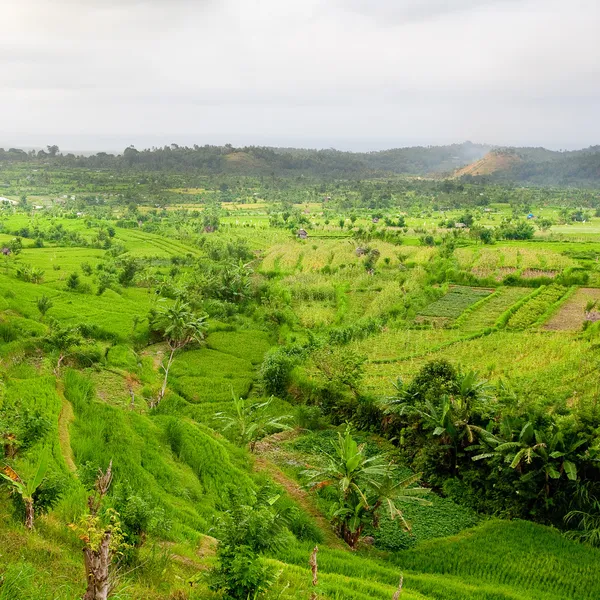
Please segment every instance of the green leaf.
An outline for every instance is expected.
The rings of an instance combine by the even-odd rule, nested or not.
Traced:
[[[560,472],[553,467],[554,466],[549,466],[547,470],[548,473],[551,478],[555,479],[559,479],[560,477]]]
[[[578,480],[577,479],[577,468],[576,466],[573,462],[566,460],[563,462],[563,466],[568,479],[572,481]]]
[[[28,495],[30,498],[40,485],[46,473],[48,467],[49,457],[48,453],[45,449],[41,456],[37,471],[33,479],[28,483],[27,488]]]

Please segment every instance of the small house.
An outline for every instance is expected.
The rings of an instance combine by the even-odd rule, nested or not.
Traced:
[[[308,234],[306,230],[302,229],[299,229],[297,233],[297,237],[300,239],[306,239],[308,238]]]
[[[455,224],[454,222],[454,227],[460,229],[465,228],[468,226],[464,223],[460,222],[456,222]]]
[[[373,223],[377,223],[379,222],[379,218],[375,217],[372,220]]]

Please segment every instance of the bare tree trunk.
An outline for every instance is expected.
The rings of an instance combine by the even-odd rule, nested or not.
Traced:
[[[34,525],[34,510],[33,499],[27,498],[24,499],[25,505],[25,525],[27,529],[31,531]]]
[[[315,588],[318,584],[318,565],[317,560],[318,546],[315,547],[311,555],[309,560],[309,564],[311,568],[313,578],[312,580],[312,584]],[[311,595],[311,600],[316,600],[318,595],[314,591]]]
[[[135,393],[132,387],[130,387],[129,390],[131,398],[131,401],[129,407],[130,410],[134,410],[135,406]]]
[[[169,371],[174,357],[175,348],[171,348],[171,350],[165,371],[165,374],[162,386],[156,401],[152,403],[151,408],[153,408],[159,404],[162,400],[166,392]]]
[[[403,586],[403,575],[401,575],[399,585],[392,599],[393,600],[399,600],[400,596],[402,592]]]
[[[111,590],[110,571],[111,555],[110,551],[111,531],[105,531],[97,551],[87,547],[83,549],[85,564],[87,583],[87,590],[82,600],[107,600]]]

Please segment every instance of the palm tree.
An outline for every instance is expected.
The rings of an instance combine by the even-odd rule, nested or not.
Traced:
[[[206,316],[197,316],[186,302],[178,299],[174,304],[164,307],[151,317],[151,326],[162,335],[170,350],[169,357],[166,365],[162,365],[164,372],[164,380],[157,399],[151,403],[151,408],[157,406],[163,398],[166,392],[169,372],[176,352],[193,342],[201,342],[204,338],[206,327]]]
[[[366,525],[377,527],[381,507],[385,507],[392,519],[398,517],[405,530],[410,528],[396,504],[400,502],[412,501],[427,503],[422,497],[428,491],[420,487],[411,487],[421,478],[418,474],[399,480],[396,466],[386,460],[382,454],[366,457],[364,445],[357,445],[348,427],[344,434],[338,433],[338,439],[333,444],[333,454],[326,454],[327,460],[326,466],[305,472],[310,477],[309,484],[313,489],[333,487],[337,493],[337,499],[332,510],[332,520],[338,533],[351,548],[355,549]]]
[[[48,455],[45,451],[41,457],[35,476],[26,483],[22,479],[13,469],[7,466],[0,472],[0,476],[8,482],[12,487],[13,492],[20,495],[25,505],[25,525],[28,530],[32,530],[34,523],[34,500],[33,496],[40,486],[44,478],[48,465]]]

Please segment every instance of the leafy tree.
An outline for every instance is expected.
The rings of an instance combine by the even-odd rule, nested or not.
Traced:
[[[165,306],[149,316],[150,324],[154,332],[158,333],[169,346],[169,355],[166,366],[163,362],[164,378],[163,383],[157,399],[151,403],[151,407],[157,406],[163,398],[166,392],[169,372],[176,352],[194,342],[199,343],[204,339],[206,328],[206,316],[197,316],[186,302],[179,299],[172,304]]]
[[[15,256],[21,253],[23,246],[21,237],[16,237],[9,243],[8,247],[11,253]]]
[[[332,512],[332,520],[338,533],[352,549],[356,548],[365,526],[370,525],[377,528],[380,511],[386,509],[392,519],[398,518],[405,530],[410,528],[395,503],[411,501],[427,503],[422,496],[428,491],[419,487],[412,487],[420,478],[419,474],[402,479],[398,479],[398,469],[381,454],[367,457],[364,445],[357,445],[348,427],[344,434],[338,432],[338,439],[332,443],[334,452],[326,455],[327,461],[324,467],[307,471],[311,487],[318,489],[331,486],[335,491],[336,499]]]
[[[329,345],[316,350],[312,355],[312,362],[317,372],[320,376],[325,386],[332,392],[339,392],[340,389],[347,389],[357,396],[359,391],[359,387],[364,376],[364,363],[366,358],[353,351],[346,347],[342,348]]]
[[[514,240],[525,240],[533,238],[534,233],[534,229],[532,225],[530,225],[524,221],[520,221],[516,223],[504,222],[496,231],[496,236],[501,239]]]
[[[78,274],[76,273],[71,273],[68,278],[66,284],[68,290],[74,291],[80,288],[80,279]]]
[[[57,321],[53,320],[51,326],[49,334],[45,337],[43,341],[50,349],[58,351],[58,358],[55,372],[58,373],[63,362],[67,355],[76,347],[81,345],[84,342],[78,327],[62,327]]]
[[[214,532],[219,541],[217,552],[218,565],[209,572],[209,585],[211,589],[223,593],[228,600],[246,600],[257,597],[271,587],[275,580],[275,574],[272,568],[262,563],[259,554],[272,549],[282,548],[285,542],[287,527],[290,522],[290,507],[280,506],[280,496],[272,494],[269,488],[262,488],[258,493],[256,501],[252,505],[237,503],[221,517]]]
[[[539,230],[544,231],[544,232],[549,230],[554,224],[554,223],[551,219],[545,218],[541,218],[536,220],[536,226],[537,226]]]
[[[498,436],[482,430],[482,444],[479,449],[487,445],[490,450],[473,456],[473,460],[492,459],[501,458],[502,463],[506,464],[517,472],[523,482],[539,481],[545,496],[550,497],[550,480],[557,480],[564,476],[571,481],[576,481],[578,477],[577,463],[579,460],[578,449],[589,441],[584,437],[576,437],[567,435],[555,426],[547,430],[537,429],[532,421],[527,421],[520,430],[512,425],[512,421],[507,419],[503,428]]]

